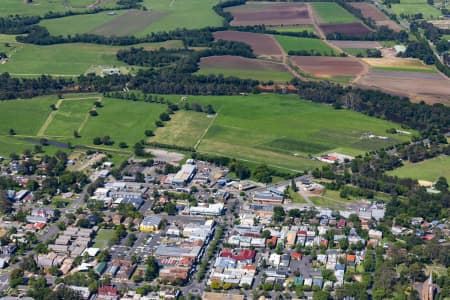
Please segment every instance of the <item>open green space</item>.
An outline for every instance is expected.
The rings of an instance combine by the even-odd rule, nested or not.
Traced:
[[[343,48],[341,49],[350,55],[351,55],[359,57],[367,57],[367,50],[371,50],[372,49],[358,48]]]
[[[392,4],[390,9],[398,16],[402,14],[409,15],[415,15],[422,12],[424,19],[434,19],[439,17],[442,15],[440,10],[428,4],[426,0],[400,0],[400,4]]]
[[[123,47],[80,43],[51,45],[47,46],[41,46],[26,44],[16,43],[11,44],[11,50],[7,52],[9,59],[6,63],[0,65],[0,72],[8,72],[13,75],[18,76],[38,76],[42,74],[46,74],[66,76],[77,76],[86,72],[91,68],[95,66],[112,67],[121,67],[121,72],[128,72],[133,70],[133,68],[120,61],[117,60],[116,55],[117,51],[131,47],[132,46]],[[151,43],[134,45],[134,47],[143,47],[147,49],[156,49],[162,47],[170,48],[174,47],[177,48],[181,46],[181,41],[169,41],[161,43]],[[2,35],[0,38],[0,44],[5,44],[8,40],[8,36]]]
[[[288,32],[288,33],[292,32],[296,33],[299,32],[303,32],[305,31],[311,33],[316,33],[316,31],[313,27],[309,26],[278,26],[276,27],[269,27],[269,29],[274,30],[280,32]]]
[[[205,114],[191,111],[180,111],[172,116],[172,120],[168,122],[166,126],[158,128],[155,132],[155,136],[149,139],[152,142],[189,147],[195,146],[197,142],[202,136],[208,126],[213,120]]]
[[[95,242],[93,246],[94,248],[98,248],[103,249],[108,247],[108,243],[113,236],[114,232],[114,230],[108,229],[100,229],[97,234],[97,235],[94,240]]]
[[[184,1],[174,0],[144,0],[143,5],[148,9],[145,11],[123,11],[119,12],[115,15],[105,12],[94,14],[73,16],[49,20],[45,20],[41,24],[49,29],[50,33],[57,35],[62,35],[88,33],[94,33],[106,35],[132,35],[143,36],[155,32],[168,31],[180,28],[196,29],[208,26],[222,26],[223,19],[213,11],[212,7],[220,1],[216,0],[188,0]]]
[[[327,55],[335,55],[340,54],[320,39],[308,38],[303,38],[288,36],[278,35],[274,35],[274,36],[281,46],[286,52],[293,51],[314,51],[326,56]]]
[[[57,12],[62,12],[71,10],[74,11],[83,11],[87,10],[89,6],[97,2],[98,1],[92,0],[35,0],[31,3],[26,3],[22,0],[1,0],[0,11],[0,16],[17,15],[15,14],[24,15],[39,15],[41,16],[50,11]],[[96,4],[101,7],[111,7],[116,6],[115,1],[109,1],[99,1],[101,2]]]
[[[446,156],[440,156],[420,162],[416,163],[407,163],[402,167],[392,171],[388,172],[389,175],[396,176],[404,178],[411,178],[419,180],[424,180],[434,182],[440,177],[442,176],[450,180],[450,157]]]
[[[315,12],[318,16],[321,24],[349,23],[359,22],[357,18],[350,13],[341,6],[336,3],[332,2],[312,2],[311,4]]]
[[[269,81],[282,82],[286,82],[290,81],[293,77],[290,73],[286,72],[279,72],[281,71],[266,69],[268,70],[256,70],[246,69],[244,65],[242,69],[234,67],[232,68],[222,67],[218,67],[202,66],[196,74],[203,75],[207,75],[211,74],[220,75],[220,74],[226,77],[232,76],[244,79],[251,79],[268,82]]]
[[[310,159],[310,155],[337,151],[354,155],[389,144],[393,144],[407,140],[407,137],[386,134],[386,129],[398,126],[393,123],[345,110],[335,110],[328,106],[299,100],[297,96],[291,95],[264,94],[260,95],[239,96],[189,97],[187,101],[204,105],[211,104],[219,115],[204,129],[206,133],[198,144],[198,150],[202,152],[229,156],[252,162],[264,162],[271,165],[294,170],[300,170],[317,166],[319,162]],[[363,137],[368,131],[376,135],[388,136],[388,140],[368,140]],[[190,126],[185,123],[178,123],[174,118],[172,126]],[[167,131],[164,136],[168,139],[177,140]],[[201,128],[195,128],[195,132],[201,132]],[[189,127],[182,131],[191,131]],[[188,146],[195,146],[194,142]],[[208,123],[204,122],[203,127]]]

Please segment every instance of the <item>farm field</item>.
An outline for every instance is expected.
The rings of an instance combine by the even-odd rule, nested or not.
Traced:
[[[208,118],[206,114],[190,111],[179,111],[174,115],[172,116],[172,120],[165,126],[156,129],[155,136],[149,139],[150,142],[154,142],[172,145],[176,145],[186,147],[193,147],[202,136],[208,126],[213,120],[212,118]]]
[[[70,10],[77,11],[82,11],[87,9],[89,5],[93,4],[97,1],[93,0],[40,0],[34,1],[35,3],[28,4],[23,1],[11,0],[2,0],[0,7],[0,16],[5,16],[18,14],[23,15],[39,15],[41,16],[50,11],[57,12],[62,12]],[[98,6],[105,7],[110,7],[115,4],[110,1],[106,1]]]
[[[311,24],[313,22],[308,10],[307,4],[301,3],[273,2],[248,2],[244,5],[242,5],[225,9],[225,11],[230,12],[234,18],[230,24],[234,26],[263,25],[300,25]]]
[[[331,41],[332,44],[340,48],[348,48],[359,49],[357,48],[364,49],[374,49],[382,47],[382,46],[379,42],[373,41],[344,41],[337,40],[335,41]]]
[[[428,4],[426,0],[400,0],[400,4],[391,4],[391,11],[398,16],[402,14],[409,15],[414,15],[418,13],[422,13],[424,18],[429,19],[433,19],[437,18],[441,16],[441,12],[436,8]]]
[[[356,59],[348,57],[344,58],[342,57],[324,57],[296,56],[292,56],[291,59],[295,65],[305,72],[310,74],[316,77],[320,77],[327,78],[338,76],[356,76],[360,74],[364,71],[364,65]]]
[[[313,2],[311,4],[315,12],[318,17],[320,24],[327,24],[350,23],[354,23],[359,22],[358,19],[351,14],[341,6],[336,3],[332,2]]]
[[[328,153],[337,149],[342,153],[357,154],[373,148],[379,148],[381,143],[389,144],[407,140],[407,137],[391,135],[384,141],[375,141],[363,139],[364,133],[370,132],[381,135],[386,135],[386,129],[398,126],[395,124],[346,110],[335,110],[328,106],[299,100],[297,96],[291,95],[262,94],[246,96],[190,96],[187,101],[199,103],[203,105],[211,104],[218,113],[209,128],[203,128],[208,130],[201,140],[189,146],[198,145],[198,151],[230,156],[253,162],[265,162],[271,165],[289,169],[300,170],[316,166],[320,163],[309,159],[308,154]],[[180,118],[171,121],[177,122],[170,126],[181,127],[184,121]],[[170,140],[177,139],[170,136],[171,132],[166,131],[164,137]],[[194,132],[201,132],[196,123]],[[345,122],[336,122],[336,120],[345,120]],[[184,145],[188,144],[183,140]],[[209,122],[204,122],[204,126]],[[160,139],[157,134],[156,139]]]
[[[360,10],[364,16],[364,17],[374,19],[372,20],[377,21],[388,20],[387,16],[382,13],[378,8],[371,4],[366,2],[354,2],[352,3],[348,3],[352,6]]]
[[[225,40],[241,42],[248,44],[252,48],[255,55],[275,56],[279,56],[283,54],[282,50],[274,37],[270,35],[264,34],[246,32],[236,31],[218,31],[213,33],[215,39],[218,40],[220,39]]]
[[[363,24],[358,22],[354,22],[356,23],[351,23],[329,24],[324,24],[320,25],[321,30],[323,31],[325,35],[327,35],[337,33],[344,35],[344,36],[355,37],[363,36],[373,31],[371,30]]]
[[[287,53],[290,51],[313,51],[322,55],[338,55],[339,53],[324,42],[320,39],[308,38],[303,38],[293,37],[289,36],[275,35],[275,38],[281,46]]]
[[[0,72],[8,72],[14,75],[23,76],[36,76],[43,74],[74,76],[85,73],[91,66],[124,67],[124,71],[133,69],[121,61],[116,60],[116,54],[118,50],[131,47],[132,46],[123,47],[80,43],[68,44],[59,44],[47,46],[41,46],[16,43],[12,44],[15,48],[9,52],[10,58],[7,63],[0,65]],[[147,49],[154,49],[162,47],[168,48],[181,46],[181,41],[169,41],[161,43],[153,43],[134,45],[134,47],[143,47]],[[0,42],[3,42],[2,36],[0,36]]]
[[[420,162],[416,163],[407,163],[402,167],[392,171],[388,172],[389,175],[396,176],[403,178],[411,178],[419,180],[427,180],[425,181],[435,182],[438,178],[442,176],[450,180],[450,157],[446,156],[440,156]]]
[[[357,83],[366,86],[383,90],[403,96],[409,96],[412,101],[425,101],[429,103],[434,103],[439,102],[448,105],[450,104],[450,83],[449,79],[438,73],[416,72],[390,71],[382,70],[372,70],[368,73],[360,78]]]
[[[421,61],[417,59],[401,58],[365,58],[362,60],[375,69],[381,70],[394,71],[424,72],[436,73],[435,67],[431,65],[426,65]]]
[[[233,76],[246,79],[248,78],[263,81],[267,81],[286,82],[292,79],[293,75],[289,73],[287,69],[283,64],[262,60],[245,58],[236,56],[213,56],[202,58],[200,62],[200,70],[196,73],[205,75],[212,74],[228,76]]]
[[[57,35],[63,35],[80,33],[93,33],[107,35],[129,35],[144,36],[153,32],[157,32],[174,30],[178,28],[186,28],[191,29],[202,28],[208,26],[222,26],[222,18],[213,11],[212,7],[217,4],[218,0],[190,0],[184,1],[144,0],[143,4],[147,9],[147,11],[135,10],[130,10],[117,12],[117,15],[110,15],[106,12],[95,14],[74,16],[49,20],[41,23],[48,28],[51,33]]]
[[[284,33],[285,32],[289,33],[294,32],[303,32],[305,31],[311,33],[317,34],[316,30],[311,26],[277,26],[275,27],[270,27],[269,29]]]

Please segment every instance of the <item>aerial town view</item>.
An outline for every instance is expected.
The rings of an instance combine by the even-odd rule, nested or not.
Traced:
[[[450,300],[450,0],[0,0],[0,300],[262,300],[266,299],[359,300]]]

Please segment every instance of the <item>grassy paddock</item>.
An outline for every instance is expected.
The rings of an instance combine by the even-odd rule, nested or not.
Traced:
[[[279,43],[286,52],[293,51],[308,51],[313,50],[322,54],[323,55],[335,55],[340,54],[326,44],[326,43],[319,39],[307,38],[302,38],[287,36],[277,35],[273,35]]]
[[[389,175],[401,177],[406,178],[411,178],[420,180],[424,180],[433,182],[442,176],[450,180],[450,157],[446,156],[442,156],[434,158],[422,162],[411,164],[413,163],[405,163],[404,166],[393,171],[388,172]]]
[[[336,3],[332,2],[312,2],[312,6],[315,12],[318,16],[321,24],[329,24],[344,23],[348,23],[359,22],[357,18],[355,17],[342,7]]]

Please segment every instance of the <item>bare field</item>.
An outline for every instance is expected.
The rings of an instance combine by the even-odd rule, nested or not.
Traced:
[[[270,56],[274,55],[277,56],[281,56],[283,53],[277,41],[270,35],[254,33],[247,32],[233,31],[219,31],[214,33],[214,38],[217,40],[221,39],[224,40],[234,41],[241,42],[245,43],[251,46],[255,55],[263,55]]]
[[[347,36],[362,36],[372,32],[371,30],[361,23],[343,23],[339,24],[324,24],[320,25],[320,27],[324,33],[326,35],[335,33],[339,33],[344,35]]]
[[[382,21],[376,21],[376,25],[379,26],[386,26],[393,30],[397,32],[401,31],[403,29],[400,25],[395,22],[391,20],[386,20]]]
[[[429,103],[442,103],[450,106],[450,80],[439,73],[413,72],[390,71],[372,70],[370,72],[359,79],[357,83],[363,86],[380,89],[398,95],[409,96],[414,101],[425,101]]]
[[[362,2],[355,2],[351,3],[348,3],[352,6],[360,10],[362,13],[366,18],[370,18],[376,21],[388,20],[388,18],[377,8],[371,4],[370,3]]]
[[[259,25],[263,24],[266,25],[300,25],[311,24],[313,23],[306,4],[301,3],[263,2],[248,2],[244,5],[229,8],[225,10],[229,12],[235,17],[230,24],[234,26]]]
[[[381,44],[375,41],[341,41],[335,40],[337,41],[331,41],[332,44],[340,48],[345,48],[364,49],[372,49],[381,48],[382,46]]]
[[[364,66],[361,62],[356,59],[351,58],[347,57],[331,57],[315,56],[317,57],[309,56],[292,56],[291,59],[295,65],[305,72],[313,75],[317,77],[323,77],[327,78],[337,76],[356,76],[364,72]]]

